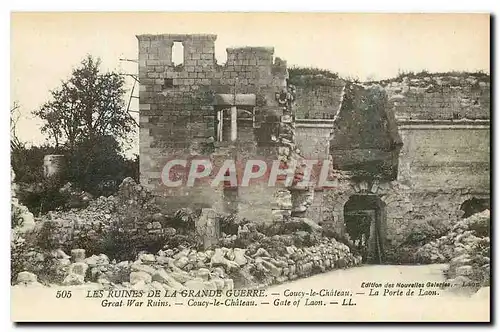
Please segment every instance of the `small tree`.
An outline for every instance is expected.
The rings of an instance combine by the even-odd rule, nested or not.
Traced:
[[[70,78],[61,82],[61,86],[51,92],[51,100],[32,113],[44,121],[42,131],[55,141],[55,150],[64,151],[69,160],[67,176],[67,180],[74,182],[82,189],[94,194],[101,194],[100,186],[104,182],[118,182],[128,175],[125,171],[134,169],[129,168],[122,154],[121,143],[127,140],[137,124],[126,109],[123,97],[125,92],[123,76],[115,72],[100,72],[100,60],[89,55],[73,70]]]
[[[35,116],[40,117],[44,122],[42,132],[47,134],[54,139],[56,147],[64,143],[71,151],[80,142],[86,141],[92,144],[100,137],[111,135],[118,139],[126,139],[128,134],[133,130],[136,123],[126,109],[122,98],[125,92],[123,76],[114,72],[100,73],[100,59],[95,59],[89,55],[82,61],[80,66],[74,69],[70,78],[62,83],[61,87],[51,92],[52,100],[47,102],[39,109],[33,112]]]
[[[19,109],[20,108],[19,104],[16,100],[11,107],[10,110],[10,122],[11,144],[11,151],[13,151],[22,148],[23,146],[22,142],[20,140],[17,135],[17,124],[20,118],[20,114]]]

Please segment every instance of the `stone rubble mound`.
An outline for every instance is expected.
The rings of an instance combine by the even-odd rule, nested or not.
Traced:
[[[27,207],[20,203],[17,197],[17,193],[18,187],[15,181],[15,173],[11,166],[11,226],[15,232],[24,232],[32,229],[35,225],[35,220],[34,216]]]
[[[236,288],[247,288],[262,287],[334,269],[340,269],[360,264],[361,258],[352,254],[347,246],[333,239],[323,238],[318,245],[307,247],[299,247],[292,245],[284,247],[283,252],[277,252],[275,248],[253,247],[247,249],[222,247],[204,251],[180,247],[173,249],[163,249],[154,254],[141,252],[135,261],[111,261],[105,254],[86,256],[84,249],[73,249],[70,256],[59,249],[50,254],[59,262],[57,263],[62,282],[49,284],[49,286],[60,285],[66,286],[77,285],[85,285],[106,288],[161,289],[171,290],[194,289],[217,289],[224,290]],[[29,271],[23,271],[17,274],[16,285],[41,285],[36,274]]]
[[[169,218],[159,212],[150,192],[130,179],[125,179],[114,196],[100,197],[91,201],[86,209],[75,209],[65,212],[50,212],[40,220],[51,225],[49,239],[56,249],[48,253],[32,247],[21,238],[15,239],[23,258],[31,264],[24,264],[13,283],[23,285],[85,285],[101,287],[121,288],[208,289],[223,289],[261,287],[327,271],[361,264],[361,257],[351,251],[349,247],[333,238],[322,235],[322,228],[307,218],[292,218],[286,223],[266,225],[235,218],[221,225],[222,234],[217,245],[210,250],[200,250],[195,237],[186,232],[187,228],[195,225],[194,219],[200,217],[187,209],[182,209]],[[126,250],[132,251],[134,245],[149,242],[152,234],[161,233],[163,248],[155,252],[140,250],[133,260],[118,260],[107,257],[116,253],[112,250],[105,253],[94,250],[108,230],[117,224],[123,232],[128,232]],[[81,243],[90,244],[91,253],[80,246]],[[41,275],[50,270],[50,278]]]
[[[417,260],[423,263],[449,263],[449,267],[445,272],[447,279],[451,282],[459,285],[475,283],[478,289],[481,286],[489,286],[490,280],[490,211],[486,210],[461,220],[455,224],[448,234],[422,246],[416,253]]]

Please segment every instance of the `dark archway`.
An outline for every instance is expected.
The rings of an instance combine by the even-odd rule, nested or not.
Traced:
[[[470,199],[463,202],[460,208],[464,213],[462,217],[467,218],[476,213],[478,213],[490,208],[490,201],[489,199],[479,198],[474,197]]]
[[[385,204],[380,198],[375,195],[352,195],[344,206],[344,219],[347,232],[360,252],[363,258],[363,262],[371,264],[382,264],[384,261],[384,246],[386,218]]]

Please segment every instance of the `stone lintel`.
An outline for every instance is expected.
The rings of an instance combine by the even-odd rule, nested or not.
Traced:
[[[255,94],[216,94],[214,104],[220,106],[256,106],[256,98]]]

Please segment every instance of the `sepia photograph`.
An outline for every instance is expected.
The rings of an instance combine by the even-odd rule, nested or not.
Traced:
[[[10,185],[11,201],[10,260],[11,321],[21,322],[490,322],[491,106],[490,41],[492,18],[488,13],[434,13],[99,12],[12,12],[10,16]]]

